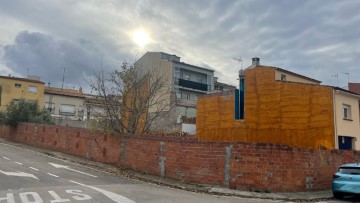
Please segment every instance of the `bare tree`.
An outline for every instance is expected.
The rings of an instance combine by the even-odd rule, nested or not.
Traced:
[[[92,89],[98,97],[97,100],[102,106],[105,119],[103,119],[102,127],[108,130],[119,133],[124,132],[134,134],[145,134],[149,132],[153,123],[158,117],[163,115],[170,110],[171,101],[170,103],[171,94],[170,87],[166,79],[157,69],[152,68],[140,67],[139,65],[131,64],[124,62],[119,70],[117,69],[109,73],[105,73],[102,69],[100,73],[94,74],[94,78],[89,83]]]

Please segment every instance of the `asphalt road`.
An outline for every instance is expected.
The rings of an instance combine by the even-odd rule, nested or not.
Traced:
[[[169,202],[174,203],[185,203],[189,202],[210,203],[238,203],[285,202],[281,201],[220,196],[190,192],[181,190],[164,187],[111,175],[77,165],[42,154],[35,151],[6,144],[7,143],[0,143],[0,203],[44,203],[48,202],[52,203],[73,202],[90,202],[147,203],[165,203]],[[340,202],[338,201],[327,201],[330,202]]]

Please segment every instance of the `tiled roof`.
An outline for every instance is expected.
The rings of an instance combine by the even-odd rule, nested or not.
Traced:
[[[51,87],[45,87],[45,94],[49,94],[65,96],[76,97],[81,98],[85,98],[85,97],[80,91],[71,89],[66,89]]]
[[[0,76],[0,78],[8,79],[13,80],[24,81],[28,82],[32,82],[36,83],[45,84],[45,83],[39,80],[35,80],[26,78],[22,78],[10,76]]]
[[[352,92],[359,94],[360,94],[360,83],[349,83],[348,85],[348,89]]]

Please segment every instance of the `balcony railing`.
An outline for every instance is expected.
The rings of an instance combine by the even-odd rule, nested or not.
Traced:
[[[203,91],[208,91],[208,87],[207,84],[205,84],[201,83],[188,80],[180,79],[179,80],[179,86],[186,87],[186,88],[190,88]]]
[[[197,103],[197,101],[193,100],[179,99],[179,97],[176,101],[176,102],[178,105],[192,107],[196,107]]]
[[[71,112],[67,111],[63,111],[59,110],[59,115],[68,116],[75,116],[75,113],[77,112],[73,111]]]

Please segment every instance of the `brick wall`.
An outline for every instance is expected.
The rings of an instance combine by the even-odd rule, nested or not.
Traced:
[[[309,191],[329,189],[332,175],[341,163],[354,162],[355,158],[360,159],[360,152],[350,151],[303,149],[291,148],[285,145],[257,143],[213,142],[200,142],[191,138],[153,137],[134,136],[124,135],[119,137],[90,132],[83,129],[49,125],[23,123],[18,126],[17,131],[11,131],[6,127],[0,127],[0,137],[10,139],[14,141],[54,150],[102,162],[116,165],[123,168],[127,168],[155,175],[172,178],[188,182],[223,186],[235,189],[280,192]]]

